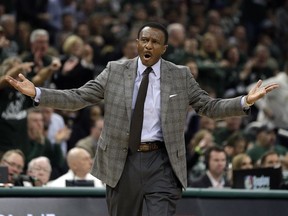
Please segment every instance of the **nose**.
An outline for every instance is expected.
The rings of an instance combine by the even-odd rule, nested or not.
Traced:
[[[152,47],[152,43],[150,39],[146,44],[145,47],[147,49],[151,49]]]

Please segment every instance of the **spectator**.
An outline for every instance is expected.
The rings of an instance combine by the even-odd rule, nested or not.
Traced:
[[[20,94],[16,91],[8,86],[4,79],[5,75],[10,75],[16,78],[18,73],[22,71],[25,75],[27,73],[31,70],[32,64],[31,62],[22,63],[21,59],[14,57],[10,57],[5,60],[0,67],[1,74],[0,77],[0,130],[1,138],[0,153],[0,157],[7,151],[13,149],[20,149],[25,152],[28,146],[27,125],[27,114],[26,109],[31,108],[32,104],[29,97],[26,97]]]
[[[204,188],[219,188],[230,187],[230,183],[228,181],[225,177],[225,175],[227,167],[227,157],[225,152],[224,149],[215,146],[208,149],[205,154],[206,171],[207,172],[198,179],[191,182],[190,182],[189,186],[191,187]]]
[[[244,83],[246,86],[253,83],[257,82],[260,79],[264,80],[269,78],[275,75],[278,71],[279,67],[277,62],[274,58],[270,56],[270,52],[267,47],[261,44],[255,47],[253,57],[251,58],[246,62],[242,71],[240,74],[240,78]]]
[[[219,97],[222,96],[223,92],[223,78],[224,74],[220,67],[220,63],[222,59],[222,52],[219,48],[215,35],[209,32],[208,32],[204,34],[204,35],[200,45],[199,56],[198,54],[197,62],[199,69],[199,75],[198,79],[201,86],[208,86],[212,88],[213,88],[217,95],[215,96]]]
[[[245,94],[246,90],[244,85],[241,81],[239,75],[243,68],[243,64],[241,61],[240,57],[240,53],[238,47],[234,45],[233,47],[232,45],[227,48],[226,49],[223,54],[224,58],[223,59],[220,63],[220,67],[221,67],[224,73],[224,96],[228,98],[229,97],[233,97],[239,95]]]
[[[224,123],[225,123],[224,126],[220,127],[218,127],[214,130],[213,135],[214,135],[216,144],[223,146],[227,140],[230,135],[236,132],[241,132],[242,117],[231,117],[229,118],[225,118]]]
[[[204,158],[206,150],[215,145],[213,141],[213,137],[211,133],[207,130],[203,129],[197,132],[191,141],[187,148],[187,159],[186,157],[187,162],[188,180],[191,181],[195,179],[195,178],[199,178],[202,174],[204,174],[206,169],[205,164],[205,158]]]
[[[2,157],[0,163],[0,165],[9,167],[8,168],[8,183],[9,183],[15,186],[22,186],[22,182],[19,177],[20,175],[23,171],[25,163],[25,157],[22,151],[18,149],[13,149],[6,152],[5,153]]]
[[[135,39],[126,39],[123,43],[121,49],[122,47],[122,52],[123,56],[118,60],[121,60],[132,59],[136,57],[138,53],[137,50],[137,44]]]
[[[272,167],[277,168],[281,166],[281,162],[280,159],[279,154],[276,153],[278,152],[273,151],[269,151],[267,152],[263,155],[262,156],[260,160],[260,166],[265,168],[268,167]]]
[[[239,154],[242,154],[246,152],[247,147],[248,143],[245,137],[240,132],[236,132],[232,134],[228,137],[228,138],[224,145],[224,149],[227,155],[229,163],[233,160],[233,158]]]
[[[93,51],[90,45],[84,44],[83,40],[79,37],[75,35],[71,35],[65,39],[63,46],[64,56],[61,61],[63,65],[59,72],[55,74],[53,78],[53,82],[56,86],[57,89],[63,89],[76,88],[81,86],[88,81],[94,78],[94,65],[92,61],[93,57]]]
[[[247,169],[252,169],[253,167],[252,161],[249,155],[245,154],[246,153],[242,153],[237,155],[233,158],[232,163],[232,170]]]
[[[53,73],[57,71],[60,67],[61,65],[59,59],[52,57],[48,54],[49,42],[49,34],[46,30],[42,29],[37,29],[33,31],[32,32],[30,36],[30,41],[31,51],[24,56],[23,58],[23,62],[32,62],[34,63],[33,67],[31,71],[28,75],[29,78],[34,77],[36,74],[42,78],[40,80],[36,80],[34,81],[35,85],[39,86],[43,86],[50,87],[50,80],[52,76]]]
[[[178,64],[185,63],[183,62],[187,57],[187,55],[184,48],[184,44],[186,35],[186,33],[185,29],[183,25],[179,23],[171,23],[167,28],[167,29],[169,36],[168,47],[163,57],[163,58],[173,62],[173,63]]]
[[[251,158],[253,162],[253,164],[259,163],[259,159],[267,152],[272,150],[276,152],[280,155],[284,155],[287,153],[287,149],[284,147],[278,144],[276,144],[276,133],[275,128],[265,124],[261,124],[256,130],[256,136],[253,147],[250,149],[248,149],[247,153]]]
[[[51,163],[50,165],[50,161],[47,157],[43,156],[41,156],[31,160],[28,165],[27,171],[27,175],[32,177],[35,180],[34,185],[35,186],[45,186],[47,183],[49,181],[52,170]]]
[[[91,169],[92,165],[92,159],[89,153],[89,152],[82,148],[81,148],[76,147],[68,151],[67,158],[67,162],[69,169],[67,173],[52,181],[48,183],[47,187],[65,187],[66,185],[66,180],[93,180],[94,182],[94,187],[96,187],[103,188],[104,186],[100,180],[93,176],[89,173]]]
[[[57,143],[53,145],[51,143],[45,135],[44,130],[44,123],[43,116],[40,110],[33,108],[31,108],[28,113],[27,121],[28,127],[28,135],[30,140],[30,144],[28,152],[25,152],[27,160],[26,163],[28,163],[34,158],[41,156],[45,156],[49,158],[50,159],[53,171],[53,177],[58,176],[62,173],[62,169],[64,164],[64,160],[60,145],[61,144]]]

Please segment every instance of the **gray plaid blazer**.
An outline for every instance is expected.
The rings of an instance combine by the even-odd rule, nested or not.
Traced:
[[[98,142],[93,168],[91,173],[111,187],[115,187],[121,176],[125,163],[128,151],[129,128],[131,117],[132,96],[137,67],[137,58],[131,60],[121,61],[109,62],[106,67],[96,79],[90,81],[78,89],[62,90],[57,90],[41,88],[41,106],[47,106],[59,109],[70,110],[77,110],[90,105],[97,104],[99,101],[104,100],[105,108],[105,124]],[[172,168],[184,188],[187,186],[186,162],[184,138],[184,127],[188,105],[191,104],[198,114],[207,116],[213,118],[221,118],[239,115],[245,115],[241,105],[241,97],[230,99],[211,99],[206,92],[200,88],[198,84],[192,76],[188,68],[183,66],[178,66],[162,59],[161,60],[161,120],[164,141],[168,153]]]

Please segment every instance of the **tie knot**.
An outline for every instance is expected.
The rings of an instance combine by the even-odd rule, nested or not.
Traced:
[[[143,73],[143,75],[147,75],[153,70],[152,67],[147,67]]]

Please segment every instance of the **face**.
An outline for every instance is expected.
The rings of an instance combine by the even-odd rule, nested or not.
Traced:
[[[41,109],[43,116],[44,122],[47,124],[49,124],[51,119],[51,117],[53,113],[54,109],[53,111],[53,108],[44,107]]]
[[[168,46],[164,44],[165,42],[165,36],[163,32],[161,30],[149,27],[144,27],[140,33],[139,38],[138,40],[137,38],[137,47],[139,56],[143,64],[148,67],[153,65],[158,62],[158,61],[165,52],[167,47]]]
[[[280,160],[278,155],[276,154],[272,154],[267,156],[265,161],[263,165],[263,167],[276,167],[280,166]]]
[[[260,145],[264,147],[268,147],[274,144],[275,140],[275,136],[276,136],[274,131],[262,131],[258,133],[257,137],[257,141]]]
[[[137,45],[136,41],[130,41],[132,42],[128,42],[126,46],[124,47],[123,52],[125,56],[129,59],[131,59],[137,56]]]
[[[82,57],[81,56],[83,52],[83,45],[84,45],[82,41],[75,41],[71,47],[70,48],[69,53],[78,57]]]
[[[82,150],[79,153],[76,163],[74,164],[74,168],[72,169],[74,173],[78,176],[84,176],[90,172],[92,165],[92,160],[90,155],[86,150]]]
[[[28,175],[33,177],[37,179],[36,184],[38,181],[39,185],[40,186],[45,184],[49,181],[51,170],[51,169],[48,163],[44,161],[38,161],[38,162],[34,164],[33,168],[28,172]]]
[[[224,152],[222,152],[212,151],[210,154],[209,166],[209,170],[213,176],[219,176],[223,174],[225,170],[226,162],[226,156]]]
[[[241,163],[240,168],[241,169],[252,169],[253,168],[252,161],[250,157],[244,157]]]
[[[44,121],[42,113],[30,113],[28,116],[28,128],[31,129],[44,129]]]
[[[36,52],[40,54],[40,55],[44,55],[47,51],[49,46],[49,40],[48,36],[44,35],[39,35],[36,40],[32,43],[32,49],[35,54]]]
[[[234,152],[235,150],[234,154],[236,155],[242,153],[246,152],[245,151],[246,145],[246,141],[244,139],[240,139],[242,140],[238,140],[235,144],[235,147]]]
[[[10,183],[14,181],[13,180],[14,175],[18,175],[22,173],[24,165],[24,161],[22,156],[16,153],[13,153],[4,159],[3,160],[3,165],[7,166],[8,168],[8,179]]]
[[[228,59],[233,62],[238,62],[239,60],[239,52],[237,48],[235,47],[233,47],[233,48],[229,50],[228,55]]]
[[[99,120],[97,120],[96,124],[97,125],[93,127],[92,130],[92,136],[96,139],[98,139],[99,138],[102,131],[104,125],[104,121],[101,119]]]

